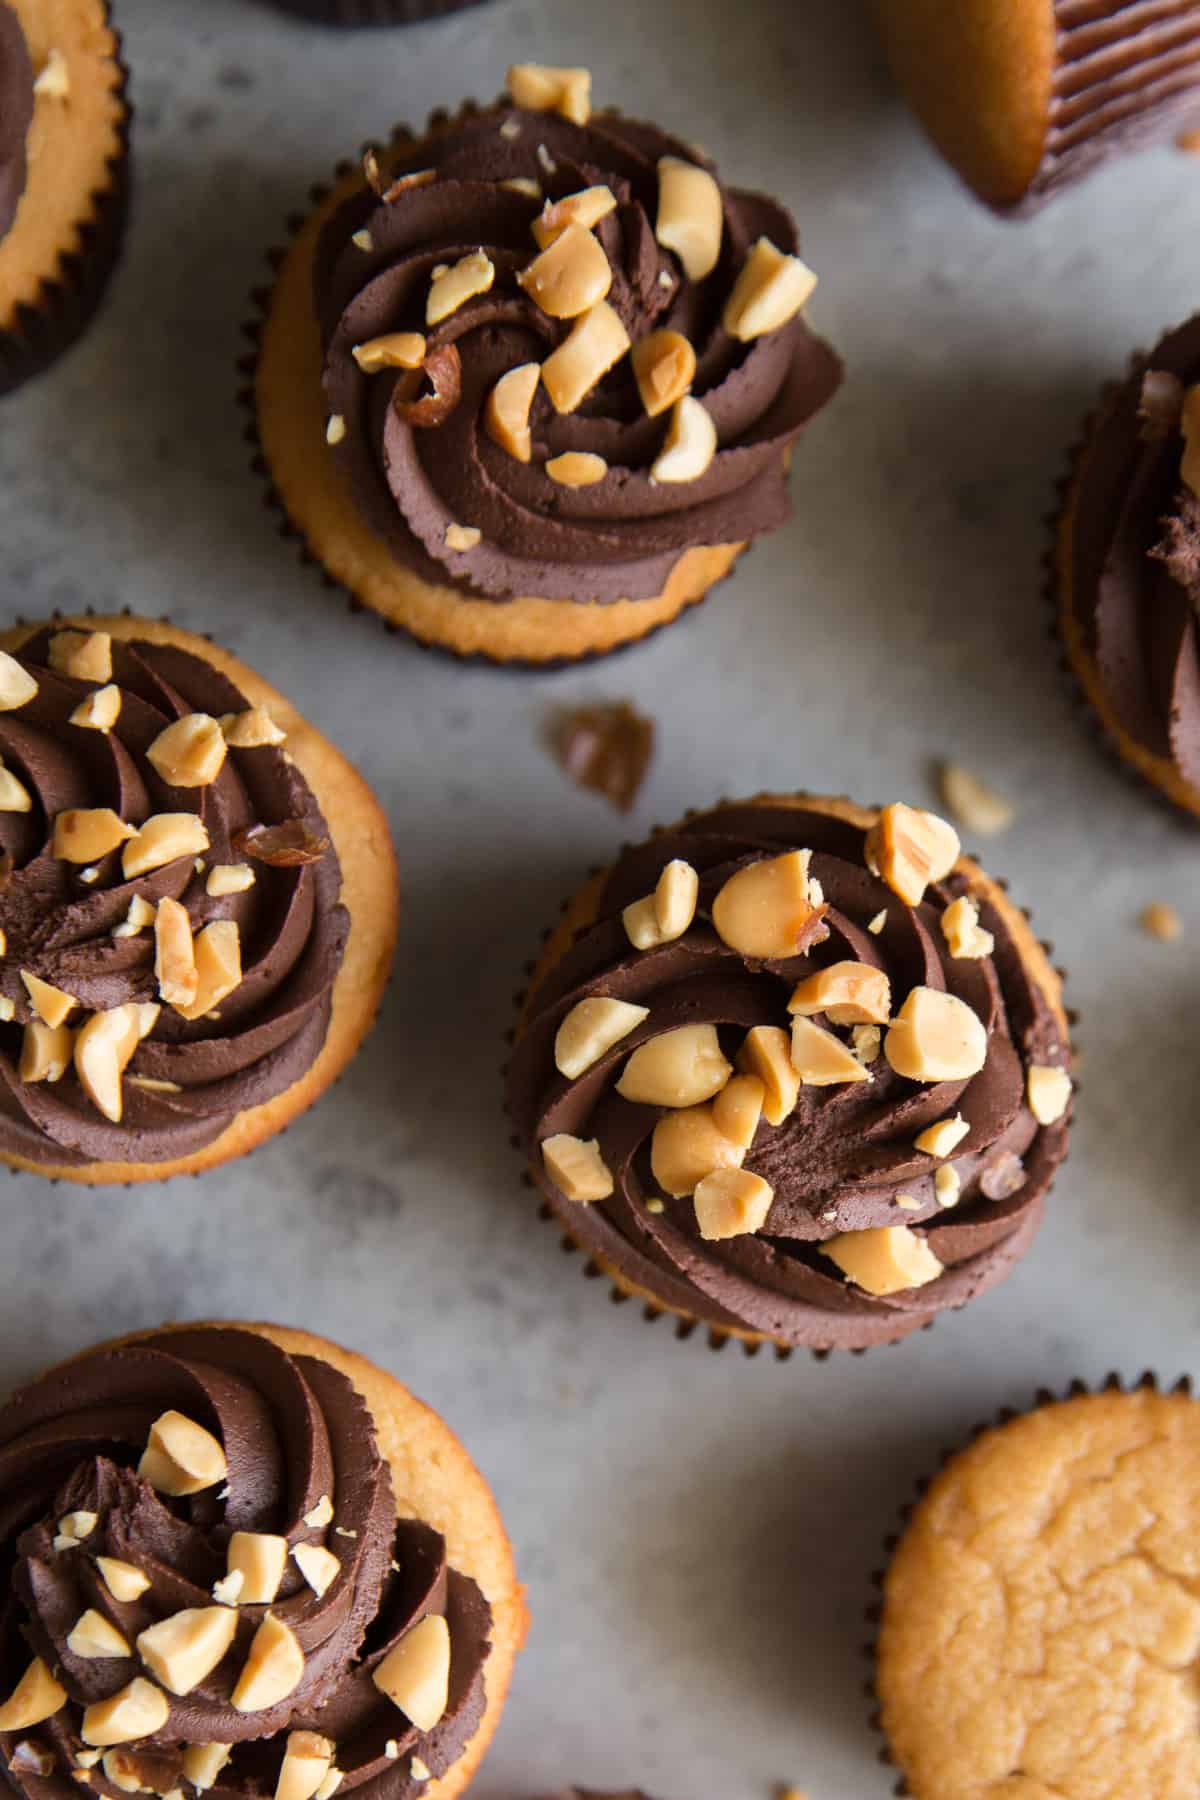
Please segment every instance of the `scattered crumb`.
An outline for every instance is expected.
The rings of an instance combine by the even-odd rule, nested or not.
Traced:
[[[1009,801],[980,777],[958,764],[946,761],[938,767],[938,785],[943,803],[956,821],[969,830],[983,836],[995,835],[1009,829],[1014,822],[1015,810]]]
[[[805,1792],[794,1786],[790,1785],[778,1784],[775,1790],[775,1800],[808,1800]]]
[[[1156,901],[1147,905],[1139,917],[1139,924],[1147,934],[1161,942],[1175,942],[1183,935],[1183,923],[1176,908],[1165,901]]]
[[[619,811],[626,812],[632,807],[646,774],[654,748],[655,721],[639,713],[627,702],[583,706],[558,712],[551,721],[548,734],[550,748],[564,771],[580,786],[603,794]]]
[[[1175,146],[1178,150],[1192,154],[1200,153],[1200,130],[1194,129],[1189,129],[1180,132],[1175,139]]]

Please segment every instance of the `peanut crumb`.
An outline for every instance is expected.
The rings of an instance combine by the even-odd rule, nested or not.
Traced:
[[[1161,942],[1175,942],[1182,936],[1183,924],[1177,909],[1168,902],[1156,901],[1147,905],[1139,916],[1139,923],[1144,932]]]

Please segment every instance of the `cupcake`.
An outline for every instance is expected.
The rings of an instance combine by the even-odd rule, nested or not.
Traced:
[[[1200,1744],[1195,1717],[1195,1667],[1200,1624],[1195,1549],[1200,1520],[1200,1408],[1187,1391],[1159,1393],[1151,1381],[1135,1391],[1080,1392],[990,1429],[948,1461],[913,1511],[885,1578],[876,1675],[882,1725],[905,1792],[915,1800],[1033,1800],[1118,1795],[1124,1800],[1184,1800],[1200,1790]]]
[[[398,904],[394,859],[385,818],[357,771],[279,694],[224,651],[164,622],[91,616],[17,628],[0,640],[0,1158],[13,1167],[87,1183],[140,1181],[215,1168],[281,1131],[336,1078],[372,1025],[391,964]]]
[[[858,1349],[899,1339],[999,1282],[1029,1248],[1068,1138],[1071,1057],[1060,980],[1002,887],[961,855],[954,830],[930,813],[895,804],[878,812],[803,795],[721,804],[632,847],[574,897],[531,977],[507,1075],[507,1104],[532,1177],[564,1232],[623,1293],[748,1344]]]
[[[955,0],[873,0],[891,68],[933,143],[975,193],[999,212],[1030,211],[1105,160],[1165,134],[1200,108],[1200,14],[1190,0],[1168,0],[1162,5],[1131,4],[1125,0]]]
[[[129,117],[119,39],[110,24],[106,0],[0,0],[0,394],[8,392],[49,364],[81,333],[99,304],[117,255],[124,221]]]
[[[212,1791],[218,1800],[328,1800],[335,1792],[365,1800],[450,1800],[468,1785],[496,1728],[526,1619],[509,1545],[488,1486],[448,1427],[387,1372],[309,1333],[262,1325],[176,1326],[91,1350],[42,1376],[0,1408],[1,1528],[8,1591],[0,1622],[0,1739],[8,1782],[23,1800],[147,1793],[187,1800]]]
[[[470,5],[478,4],[481,0],[272,0],[278,8],[315,23],[337,27],[380,26],[409,24],[463,10]]]
[[[669,622],[727,573],[748,542],[787,518],[787,461],[801,427],[837,388],[841,365],[801,316],[815,279],[799,258],[793,221],[772,199],[723,187],[703,153],[654,126],[591,110],[586,70],[510,69],[511,99],[434,120],[418,140],[405,131],[338,178],[281,256],[274,286],[265,294],[249,401],[255,404],[263,467],[291,524],[328,575],[393,625],[458,655],[544,666],[607,652]]]
[[[1076,453],[1059,512],[1053,572],[1059,631],[1067,659],[1109,740],[1125,763],[1173,803],[1193,815],[1200,815],[1200,645],[1197,618],[1200,584],[1200,316],[1168,334],[1150,354],[1138,357],[1127,380],[1106,390]]]

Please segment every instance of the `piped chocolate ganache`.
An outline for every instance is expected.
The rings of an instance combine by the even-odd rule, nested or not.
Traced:
[[[0,241],[4,238],[13,222],[26,183],[26,144],[34,108],[34,74],[22,27],[14,11],[0,0]]]
[[[367,187],[343,204],[325,228],[314,265],[330,440],[366,519],[419,577],[497,602],[526,595],[590,603],[657,596],[690,546],[740,543],[780,524],[787,517],[786,453],[803,425],[834,393],[841,364],[800,315],[816,279],[799,258],[796,228],[785,210],[764,196],[725,188],[701,152],[653,126],[590,110],[588,74],[529,66],[509,71],[513,101],[464,112],[381,164],[368,152]]]
[[[1143,749],[1168,761],[1200,795],[1200,319],[1193,319],[1166,337],[1149,358],[1141,358],[1096,424],[1086,451],[1074,508],[1071,607],[1118,725]]]
[[[409,1800],[456,1762],[482,1718],[491,1611],[474,1582],[449,1567],[441,1534],[419,1520],[397,1520],[389,1475],[367,1407],[344,1376],[321,1359],[287,1353],[254,1332],[205,1327],[164,1334],[92,1353],[41,1378],[0,1410],[0,1533],[7,1591],[0,1624],[0,1784],[29,1800],[77,1800],[82,1790],[118,1800],[131,1793],[315,1800],[352,1793],[370,1800]]]
[[[105,633],[47,628],[0,663],[0,1151],[47,1166],[170,1161],[213,1142],[237,1114],[286,1090],[310,1068],[323,1044],[348,931],[337,860],[315,798],[284,749],[284,733],[220,671],[183,649],[142,640],[120,641]]]
[[[509,1069],[508,1103],[549,1201],[573,1237],[633,1288],[711,1326],[762,1333],[788,1345],[857,1347],[898,1337],[999,1280],[1029,1245],[1067,1138],[1069,1045],[990,887],[960,861],[957,834],[931,813],[889,806],[869,830],[819,803],[723,805],[624,853],[604,882],[594,919],[533,989]]]

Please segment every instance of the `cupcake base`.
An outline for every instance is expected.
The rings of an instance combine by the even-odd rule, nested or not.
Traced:
[[[493,1611],[492,1645],[485,1668],[486,1709],[476,1734],[451,1770],[422,1790],[422,1800],[452,1800],[467,1787],[481,1763],[500,1721],[516,1657],[526,1637],[529,1619],[523,1591],[517,1579],[513,1552],[491,1490],[460,1441],[440,1416],[413,1395],[398,1379],[359,1355],[307,1331],[254,1322],[206,1321],[158,1327],[156,1331],[230,1329],[259,1333],[293,1355],[307,1355],[330,1364],[345,1376],[367,1403],[375,1424],[380,1452],[390,1467],[398,1517],[422,1519],[445,1537],[449,1564],[478,1582]],[[98,1348],[115,1350],[137,1342],[145,1333],[133,1333]]]
[[[358,1050],[373,1025],[392,968],[398,920],[399,882],[388,823],[374,795],[352,765],[287,700],[252,670],[210,642],[163,621],[92,614],[55,618],[63,628],[102,630],[123,641],[139,639],[176,646],[204,658],[236,684],[251,705],[265,707],[287,735],[287,749],[311,787],[327,823],[342,869],[341,900],[352,920],[345,955],[334,984],[329,1029],[319,1056],[302,1078],[277,1097],[237,1115],[221,1135],[202,1150],[164,1163],[100,1162],[79,1166],[37,1163],[13,1154],[0,1157],[9,1167],[87,1185],[142,1183],[208,1171],[249,1152],[287,1127],[335,1081]],[[0,634],[0,648],[13,653],[42,626],[40,622]]]
[[[30,132],[26,187],[11,228],[0,242],[0,395],[11,391],[54,361],[85,329],[101,300],[120,249],[128,197],[127,168],[130,112],[125,96],[127,77],[106,0],[9,0],[24,33],[36,75],[55,50],[64,61],[69,90],[65,100],[47,96],[37,100]]]
[[[751,1352],[770,1344],[782,1355],[804,1347],[822,1356],[842,1347],[856,1354],[876,1346],[895,1343],[936,1321],[937,1311],[882,1315],[865,1326],[854,1345],[791,1340],[715,1321],[676,1297],[635,1280],[571,1225],[587,1208],[556,1203],[544,1187],[539,1159],[530,1158],[523,1178],[544,1197],[546,1213],[564,1233],[564,1243],[587,1254],[583,1273],[607,1277],[614,1298],[642,1300],[648,1319],[667,1313],[679,1321],[678,1337],[691,1336],[697,1326],[707,1326],[709,1347],[719,1349],[732,1339]],[[1062,975],[1051,965],[1047,947],[1036,938],[1026,914],[1014,905],[1001,884],[964,856],[957,868],[969,878],[972,892],[1003,916],[1024,963],[1068,1040],[1071,1020],[1064,1004]],[[594,923],[611,869],[606,866],[565,903],[559,923],[548,936],[525,989],[518,999],[518,1038],[538,988],[571,947],[576,937]],[[865,829],[875,820],[875,811],[844,799],[798,794],[787,795],[759,794],[744,804],[817,810]],[[1033,1209],[1020,1251],[1021,1255],[1037,1231],[1042,1208]]]
[[[313,261],[320,232],[328,217],[366,183],[360,169],[341,169],[336,187],[315,194],[313,209],[280,259],[274,287],[262,296],[263,317],[250,328],[258,346],[249,368],[261,461],[255,466],[272,484],[271,500],[280,506],[311,558],[356,600],[424,644],[495,663],[545,667],[601,655],[637,641],[672,621],[730,572],[745,543],[693,548],[681,555],[663,592],[652,599],[589,605],[532,597],[503,602],[467,598],[451,587],[426,582],[401,565],[363,519],[326,446],[321,343],[312,300]]]
[[[1125,769],[1155,790],[1161,797],[1196,820],[1200,820],[1200,790],[1191,785],[1170,759],[1157,755],[1140,744],[1122,727],[1106,694],[1099,668],[1073,608],[1075,530],[1090,429],[1074,452],[1054,528],[1055,536],[1049,563],[1049,581],[1057,634],[1068,666],[1109,747]]]

